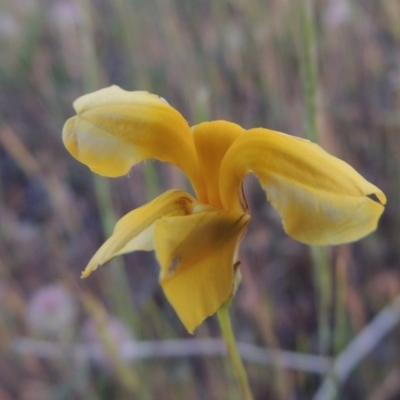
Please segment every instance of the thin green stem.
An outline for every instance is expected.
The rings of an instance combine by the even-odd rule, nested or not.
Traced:
[[[330,323],[330,316],[332,300],[332,290],[330,270],[330,264],[326,253],[326,249],[321,247],[311,246],[311,255],[314,273],[313,274],[319,300],[318,319],[318,330],[319,352],[323,355],[329,353],[332,333]]]
[[[311,141],[318,143],[319,137],[317,123],[317,111],[318,75],[317,42],[313,0],[303,0],[300,4],[299,17],[299,35],[301,40],[300,55],[301,78],[303,90],[304,109],[303,116],[304,136]],[[311,254],[314,270],[314,276],[320,301],[318,324],[319,328],[319,345],[321,354],[326,354],[329,349],[331,340],[330,312],[332,296],[331,287],[330,265],[325,248],[312,246],[311,249]]]
[[[217,313],[219,323],[221,330],[222,335],[227,347],[228,354],[231,361],[234,372],[242,393],[242,400],[254,400],[250,389],[247,375],[237,347],[235,339],[229,314],[230,301],[226,301],[220,308]]]
[[[126,307],[131,303],[127,274],[123,268],[124,264],[122,259],[115,259],[113,262],[113,268],[107,269],[107,282],[105,286],[106,293],[110,300],[113,309],[127,324],[131,324],[136,332],[139,328],[139,323],[135,314],[130,307]],[[94,174],[93,178],[94,188],[100,213],[103,232],[107,238],[112,234],[117,218],[113,205],[110,186],[109,182],[100,176]]]
[[[90,3],[86,0],[80,0],[84,11],[85,22],[82,26],[82,30],[80,36],[81,40],[83,67],[84,67],[83,80],[84,92],[87,93],[95,90],[99,87],[100,77],[100,70],[97,59],[93,24]],[[123,266],[123,261],[119,259],[113,261],[115,268],[107,269],[110,279],[107,283],[107,294],[111,301],[113,308],[119,316],[123,318],[126,323],[131,323],[134,328],[138,330],[138,323],[134,317],[135,315],[127,305],[130,303],[130,297],[128,281]],[[115,224],[117,220],[117,216],[114,210],[110,185],[108,181],[98,175],[93,175],[93,179],[95,194],[101,217],[101,221],[104,235],[107,237],[111,235]]]
[[[317,115],[317,96],[318,74],[317,51],[317,45],[315,27],[315,20],[313,10],[313,4],[312,0],[303,0],[301,4],[300,17],[300,32],[301,42],[300,63],[304,101],[304,132],[306,137],[311,141],[318,142]]]

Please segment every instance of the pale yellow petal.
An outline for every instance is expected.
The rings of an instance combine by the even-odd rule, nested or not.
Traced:
[[[249,216],[245,213],[229,211],[208,211],[181,217],[166,217],[157,221],[155,225],[154,241],[157,258],[161,266],[160,281],[167,298],[177,313],[182,322],[190,333],[207,317],[215,313],[232,292],[234,276],[233,264],[237,245],[244,232],[249,221]]]
[[[219,171],[221,162],[227,150],[239,135],[246,131],[238,125],[225,121],[213,121],[203,123],[192,127],[193,135],[196,149],[198,156],[200,167],[203,173],[204,180],[206,184],[207,196],[207,202],[217,208],[222,208],[219,191]]]
[[[117,177],[127,174],[132,166],[146,159],[152,158],[176,165],[184,171],[191,181],[196,191],[201,197],[204,186],[198,164],[197,157],[191,132],[187,123],[180,113],[156,95],[141,91],[131,92],[125,91],[115,85],[78,98],[74,105],[77,115],[66,122],[63,131],[63,140],[67,149],[75,158],[89,167],[93,172],[110,177]]]
[[[375,230],[386,201],[385,196],[381,190],[366,180],[346,163],[330,155],[317,145],[305,140],[265,129],[257,128],[249,131],[237,139],[228,151],[222,163],[220,172],[221,196],[224,206],[229,209],[240,209],[239,190],[241,182],[249,172],[253,172],[259,179],[262,186],[266,191],[269,200],[282,216],[285,231],[295,239],[305,243],[317,245],[337,244],[357,240]]]
[[[112,235],[100,248],[91,259],[85,270],[82,274],[82,279],[88,276],[96,269],[118,255],[129,253],[138,250],[143,250],[148,251],[154,249],[153,240],[154,222],[163,216],[168,215],[185,215],[190,213],[196,201],[192,196],[185,192],[177,190],[171,190],[161,195],[151,202],[130,212],[120,219],[116,225]]]

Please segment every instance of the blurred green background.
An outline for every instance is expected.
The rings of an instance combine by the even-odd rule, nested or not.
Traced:
[[[63,147],[60,134],[65,120],[74,114],[72,102],[82,94],[116,83],[127,90],[146,90],[163,96],[193,124],[212,119],[226,119],[248,128],[261,126],[318,141],[325,149],[349,163],[387,194],[388,204],[377,231],[356,244],[313,250],[290,239],[283,231],[278,217],[253,177],[246,179],[245,190],[254,219],[241,247],[243,281],[232,307],[233,320],[237,341],[277,351],[264,363],[242,349],[255,399],[311,399],[321,386],[330,363],[348,350],[347,346],[368,326],[376,346],[357,361],[336,389],[338,399],[392,400],[400,398],[400,342],[395,309],[390,327],[370,322],[400,294],[399,247],[400,211],[399,203],[400,145],[400,1],[394,0],[214,0],[2,0],[0,8],[0,400],[123,399],[241,399],[228,364],[217,348],[207,347],[207,340],[221,336],[215,318],[210,318],[194,333],[200,344],[198,355],[191,355],[186,339],[190,339],[157,285],[158,268],[152,253],[136,253],[112,262],[84,281],[78,279],[88,260],[112,230],[118,217],[172,187],[187,188],[187,181],[177,169],[150,160],[134,168],[127,177],[112,179],[97,177],[71,157]],[[314,367],[282,361],[285,354],[316,355]],[[125,343],[136,349],[131,358],[117,349]],[[134,357],[148,345],[148,358]],[[168,358],[157,350],[164,345],[171,350]]]

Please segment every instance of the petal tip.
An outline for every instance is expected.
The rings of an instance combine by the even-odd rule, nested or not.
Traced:
[[[81,279],[84,279],[91,275],[91,273],[95,271],[101,264],[97,264],[95,265],[89,264],[84,271],[82,271],[81,275]]]
[[[81,272],[81,279],[85,279],[86,278],[90,275],[92,271],[85,270]]]
[[[87,272],[83,271],[81,273],[81,277],[79,278],[83,279],[87,278],[89,275]]]
[[[369,195],[367,196],[370,197],[373,201],[379,200],[377,201],[383,205],[386,205],[387,201],[387,199],[385,195],[382,191],[378,191],[374,193],[372,193]],[[371,196],[377,197],[376,198],[376,199],[372,197]]]

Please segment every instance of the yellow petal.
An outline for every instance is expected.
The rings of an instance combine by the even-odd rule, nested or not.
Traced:
[[[204,180],[206,184],[207,196],[207,202],[217,208],[222,208],[219,191],[219,171],[221,162],[227,150],[239,135],[246,131],[238,125],[224,121],[213,121],[203,123],[192,127],[193,135],[196,149],[198,156],[200,167],[203,173]]]
[[[85,270],[82,274],[82,279],[88,276],[96,269],[118,255],[124,254],[138,250],[143,250],[148,251],[154,249],[153,240],[154,222],[163,216],[168,215],[183,215],[191,213],[192,208],[196,201],[192,196],[185,192],[177,190],[170,190],[161,195],[151,202],[143,206],[132,211],[120,219],[116,225],[112,235],[100,248],[91,259]]]
[[[229,209],[240,209],[238,191],[243,178],[252,171],[259,179],[267,194],[269,200],[282,216],[285,231],[295,239],[308,244],[321,245],[334,244],[355,241],[375,230],[386,201],[385,196],[381,190],[367,181],[346,163],[330,155],[317,145],[305,140],[265,129],[257,128],[249,131],[237,139],[228,151],[222,163],[220,172],[221,196],[224,206]],[[376,201],[367,196],[376,195]]]
[[[84,96],[75,101],[74,105],[77,115],[66,122],[63,131],[63,140],[67,149],[75,158],[89,167],[92,171],[104,176],[115,177],[127,174],[132,166],[143,160],[151,158],[176,165],[186,173],[197,191],[201,193],[204,184],[198,166],[197,157],[191,132],[189,127],[182,115],[158,96],[142,91],[131,92],[125,91],[115,85]]]
[[[233,265],[236,249],[239,241],[244,232],[250,217],[246,213],[229,211],[206,211],[188,216],[166,217],[157,221],[155,225],[154,241],[157,258],[161,266],[160,281],[167,298],[174,308],[182,322],[190,333],[207,317],[215,313],[232,292],[234,276]]]

